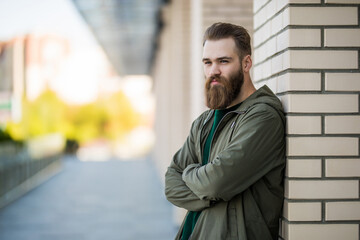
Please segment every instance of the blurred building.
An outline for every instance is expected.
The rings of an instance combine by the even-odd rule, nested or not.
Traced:
[[[154,53],[154,48],[156,44],[156,39],[159,28],[157,15],[160,5],[167,0],[109,0],[105,1],[91,0],[71,0],[74,4],[88,24],[94,35],[99,43],[103,48],[117,72],[120,76],[149,74]]]
[[[36,99],[46,88],[51,88],[59,75],[66,60],[70,53],[70,48],[69,43],[67,40],[57,36],[37,34],[29,34],[24,39],[25,43],[24,47],[25,61],[24,60],[25,68],[25,95],[27,99],[32,100]]]
[[[8,42],[1,42],[0,45],[0,111],[0,124],[3,124],[11,119],[18,121],[21,117],[21,100],[23,95],[24,89],[24,38],[17,38],[13,40]]]
[[[44,90],[50,86],[59,73],[62,65],[69,52],[69,44],[66,40],[56,36],[46,35],[30,34],[25,36],[15,38],[7,42],[0,43],[0,124],[4,124],[10,120],[17,122],[21,120],[22,114],[22,100],[25,98],[29,100],[33,100],[41,94]]]

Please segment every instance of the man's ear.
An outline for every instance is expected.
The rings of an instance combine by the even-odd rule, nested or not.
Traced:
[[[247,55],[243,58],[242,63],[243,72],[249,72],[252,66],[252,60],[250,55]]]

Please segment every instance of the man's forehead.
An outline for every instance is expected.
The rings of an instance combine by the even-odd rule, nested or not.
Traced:
[[[206,40],[206,41],[203,48],[203,58],[215,58],[228,57],[232,57],[237,54],[235,42],[232,38],[223,38],[225,39],[213,40]]]

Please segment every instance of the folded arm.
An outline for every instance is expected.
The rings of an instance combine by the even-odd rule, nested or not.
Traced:
[[[227,201],[244,191],[270,171],[282,160],[275,157],[279,156],[279,152],[284,150],[284,127],[280,118],[276,112],[271,110],[261,111],[257,110],[252,113],[250,111],[236,127],[233,138],[226,148],[222,151],[210,162],[203,166],[195,163],[187,166],[182,175],[182,178],[186,184],[200,199],[213,200],[221,199]]]
[[[210,206],[210,200],[201,199],[196,195],[193,192],[185,183],[182,178],[182,174],[184,169],[189,165],[194,163],[199,162],[196,157],[195,152],[195,146],[192,133],[191,132],[183,146],[174,156],[172,161],[165,175],[165,194],[167,199],[173,204],[179,207],[186,209],[190,211],[199,211]],[[192,130],[194,127],[192,125]]]

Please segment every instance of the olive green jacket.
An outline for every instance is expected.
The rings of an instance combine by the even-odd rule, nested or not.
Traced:
[[[285,119],[281,103],[268,87],[264,86],[255,92],[242,103],[237,110],[227,113],[219,124],[213,136],[208,164],[202,166],[202,153],[206,138],[211,129],[213,121],[213,110],[206,111],[193,122],[189,136],[182,147],[175,155],[165,175],[165,193],[168,200],[175,205],[190,211],[202,211],[190,239],[203,240],[218,240],[227,239],[258,240],[277,239],[279,228],[279,219],[282,211],[284,189],[283,184],[285,161]],[[179,230],[176,239],[180,239],[184,222]]]

